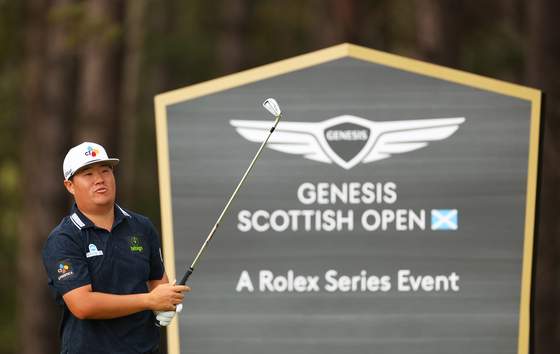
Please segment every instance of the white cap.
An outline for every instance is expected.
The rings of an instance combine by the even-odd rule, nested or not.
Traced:
[[[69,150],[63,162],[63,172],[65,180],[67,180],[73,176],[79,169],[87,165],[99,162],[107,162],[112,167],[119,163],[119,159],[115,158],[109,158],[104,148],[98,144],[90,142],[85,142]]]

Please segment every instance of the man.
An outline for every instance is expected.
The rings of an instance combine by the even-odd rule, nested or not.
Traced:
[[[71,149],[63,162],[64,184],[75,200],[71,215],[67,217],[52,231],[43,248],[43,262],[47,272],[49,288],[62,311],[62,319],[59,332],[64,354],[162,353],[158,345],[160,338],[159,330],[155,323],[168,326],[176,312],[176,305],[181,304],[185,295],[181,292],[191,290],[186,286],[175,286],[176,281],[170,283],[164,269],[158,235],[151,221],[147,218],[124,209],[115,204],[116,189],[113,168],[120,160],[108,157],[103,147],[94,143],[86,142]]]

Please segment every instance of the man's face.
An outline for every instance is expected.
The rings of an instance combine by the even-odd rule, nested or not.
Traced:
[[[65,181],[65,185],[69,192],[74,195],[77,204],[80,209],[91,211],[100,207],[108,206],[112,206],[115,200],[116,190],[115,180],[112,169],[107,163],[99,162],[85,167],[74,174],[73,181]]]

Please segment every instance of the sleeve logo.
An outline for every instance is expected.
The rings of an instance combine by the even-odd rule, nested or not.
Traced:
[[[71,262],[69,258],[58,262],[54,265],[55,271],[57,275],[56,276],[59,282],[66,280],[75,276]]]

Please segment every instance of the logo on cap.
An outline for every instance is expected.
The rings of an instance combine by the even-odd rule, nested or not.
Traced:
[[[90,145],[89,147],[88,145],[87,150],[85,153],[86,156],[90,156],[95,157],[99,152],[98,150],[93,148]]]

